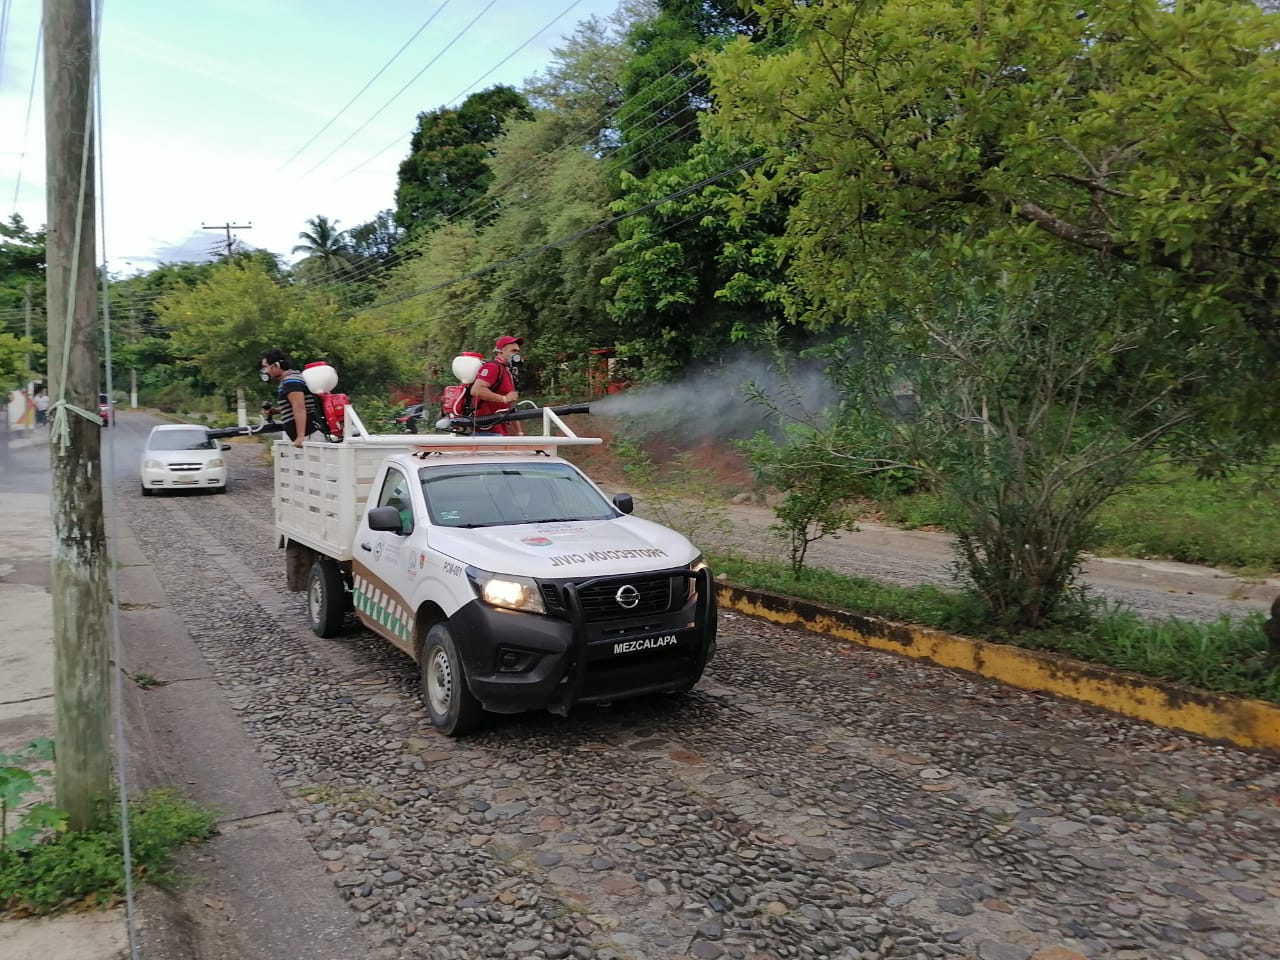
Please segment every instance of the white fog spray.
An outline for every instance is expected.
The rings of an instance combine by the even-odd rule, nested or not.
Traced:
[[[825,379],[823,366],[811,361],[794,361],[785,381],[770,358],[755,354],[740,353],[727,358],[724,362],[692,370],[677,382],[634,388],[591,401],[591,412],[598,416],[635,419],[661,430],[677,432],[695,442],[713,438],[744,439],[763,429],[777,435],[779,418],[764,404],[750,401],[747,386],[752,385],[775,406],[796,416],[821,413],[835,397],[834,390]]]

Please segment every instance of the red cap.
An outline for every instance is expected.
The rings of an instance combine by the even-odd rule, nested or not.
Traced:
[[[524,341],[523,337],[501,336],[495,341],[495,349],[501,350],[506,346],[512,344],[523,345]]]

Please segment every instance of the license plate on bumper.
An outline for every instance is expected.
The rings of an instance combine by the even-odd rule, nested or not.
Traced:
[[[656,652],[673,652],[681,646],[688,646],[695,640],[695,635],[688,631],[681,631],[636,638],[621,639],[608,642],[609,654],[616,657]]]

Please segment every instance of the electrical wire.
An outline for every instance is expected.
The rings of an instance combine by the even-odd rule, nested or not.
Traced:
[[[371,310],[410,300],[422,295],[491,273],[506,266],[557,248],[656,208],[662,204],[687,195],[728,176],[746,169],[764,160],[766,155],[760,155],[740,163],[636,208],[577,231],[559,239],[538,246],[532,249],[462,275],[361,308]]]
[[[490,69],[450,99],[449,103],[455,102],[508,62],[527,46],[548,30],[579,4],[582,0],[571,0],[570,4],[540,30],[517,47]]]
[[[436,18],[448,5],[451,0],[445,0],[436,10],[348,102],[307,141],[274,171],[273,176],[280,173],[323,134],[346,110],[350,108]]]
[[[526,40],[491,69],[452,98],[445,103],[453,103],[463,94],[467,92],[484,79],[489,76],[557,22],[581,2],[581,0],[573,0],[568,6],[542,28]],[[402,141],[403,135],[343,175],[348,177],[375,160]]]
[[[491,1],[458,33],[416,74],[358,128],[303,174],[304,179],[324,164],[364,129],[411,86],[475,25],[496,2],[496,0]]]
[[[128,775],[129,749],[124,715],[125,711],[123,683],[124,669],[123,643],[120,621],[118,574],[115,565],[108,563],[109,602],[111,607],[111,640],[114,663],[112,694],[114,708],[117,763],[116,768],[121,827],[121,846],[124,874],[126,927],[131,960],[141,960],[133,872],[131,806]],[[95,24],[92,38],[91,71],[91,88],[97,106],[93,114],[93,125],[96,141],[100,241],[103,258],[102,279],[102,305],[104,348],[105,385],[111,408],[110,416],[114,419],[114,367],[112,353],[112,330],[108,284],[105,202],[105,179],[100,42],[104,0],[95,0]],[[104,482],[103,491],[110,521],[109,542],[119,544],[119,511],[114,487]],[[108,442],[104,466],[100,476],[113,477],[117,475],[113,432]]]
[[[11,0],[4,0],[0,5],[0,76],[3,76],[3,69],[5,65],[6,57],[8,27],[10,18]]]
[[[574,140],[572,131],[560,145],[533,159],[510,178],[514,185],[524,182],[528,174],[548,168],[554,163],[554,156],[560,152],[584,146],[602,130],[609,121],[619,122],[625,110],[633,114],[653,103],[642,98],[634,98],[614,108],[608,109],[591,122],[575,129],[579,139]],[[379,271],[388,271],[414,254],[396,253],[389,261],[353,271],[333,271],[311,279],[317,283],[362,280]],[[493,200],[502,200],[501,194],[490,193],[447,209],[438,207],[424,212],[429,216],[439,216],[442,220],[455,221]],[[673,103],[683,98],[693,96],[697,90],[709,81],[700,76],[684,89],[668,99],[663,105],[649,112],[648,116],[655,117]],[[678,131],[647,147],[632,158],[637,159],[667,142],[694,123],[696,119],[681,127]],[[678,64],[649,86],[655,90],[656,85],[683,68],[684,64]],[[461,188],[462,193],[480,185],[482,178],[478,178]]]
[[[42,53],[44,21],[42,16],[38,28],[36,46],[34,58],[22,139],[22,145],[18,161],[17,177],[15,182],[13,208],[17,209],[22,178],[26,150],[29,134],[30,122]]]
[[[702,217],[714,210],[714,206],[707,206],[677,221],[665,224],[653,232],[654,237],[660,236],[691,221]],[[421,324],[415,323],[378,330],[376,335],[388,335],[406,332],[420,328]],[[464,311],[458,313],[439,315],[445,319],[458,319],[466,315]],[[508,261],[497,266],[501,268],[510,265]],[[523,258],[513,258],[512,262]]]
[[[659,82],[684,69],[685,64],[677,64],[662,77],[649,86],[657,95],[650,98],[633,98],[599,115],[593,122],[579,127],[577,133],[582,139],[577,143],[568,139],[548,154],[544,154],[527,164],[519,174],[510,178],[517,188],[525,179],[524,173],[548,167],[554,162],[553,153],[584,144],[597,135],[607,122],[620,122],[624,116],[631,117],[647,109],[650,116],[656,116],[676,101],[694,94],[706,82],[704,78],[699,78],[654,109],[653,102],[659,96],[669,94],[669,89],[658,92]],[[334,272],[326,276],[333,280],[368,281],[380,274],[385,274],[416,253],[398,253],[387,263],[377,262],[356,271]],[[463,216],[482,205],[494,201],[503,202],[503,194],[476,199],[453,210],[445,211],[445,215],[451,217]],[[633,160],[673,139],[691,126],[696,120],[687,123],[646,146]],[[134,298],[137,304],[144,306],[165,296],[165,291]],[[322,284],[326,274],[312,280]],[[526,41],[526,45],[547,29]]]
[[[608,108],[591,122],[578,128],[579,145],[584,145],[597,135],[611,122],[615,124],[632,119],[632,115],[652,107],[653,102],[666,93],[658,88],[663,81],[687,69],[687,64],[682,62],[674,65],[663,75],[651,83],[648,89],[654,91],[652,97],[637,96]],[[380,271],[387,271],[415,254],[409,253],[395,253],[389,260],[350,270],[335,270],[310,277],[308,281],[318,284],[329,282],[358,282]],[[705,77],[695,77],[694,81],[670,98],[659,108],[649,109],[648,116],[655,117],[675,100],[696,95],[697,90],[708,83]],[[436,208],[426,211],[428,215],[441,215],[442,219],[457,219],[460,215],[458,207]],[[460,189],[464,193],[479,185],[484,178],[480,176]],[[529,169],[546,161],[536,157],[525,169]],[[483,202],[484,197],[471,201],[463,201],[462,207]],[[568,148],[572,134],[567,135],[560,147]]]

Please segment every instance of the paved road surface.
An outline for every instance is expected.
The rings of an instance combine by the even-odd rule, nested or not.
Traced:
[[[146,646],[130,638],[129,671],[161,682],[142,696],[181,706],[198,677],[211,677],[264,765],[198,788],[235,810],[239,794],[273,783],[311,846],[313,860],[290,868],[334,882],[354,914],[375,960],[531,957],[580,960],[977,957],[983,960],[1069,960],[1080,957],[1270,960],[1280,957],[1280,766],[1275,759],[1221,747],[922,664],[826,641],[733,614],[722,616],[720,656],[702,685],[688,696],[578,711],[566,719],[539,715],[495,718],[478,736],[453,742],[435,735],[418,702],[414,664],[353,624],[337,641],[322,641],[305,630],[301,597],[283,592],[283,563],[271,532],[270,469],[256,443],[234,444],[231,492],[142,498],[122,455],[113,471],[117,509],[140,548],[130,565],[149,564],[164,593],[142,602],[167,629]],[[252,912],[272,895],[272,863],[252,861],[257,817],[225,817],[223,844],[240,839],[243,870],[221,879],[225,900],[199,885],[186,895],[191,910]],[[121,416],[116,450],[139,442],[148,421]],[[247,950],[205,942],[202,957],[250,956]],[[169,731],[178,741],[195,736],[190,717]]]
[[[315,850],[317,870],[327,871],[357,913],[375,957],[787,958],[976,957],[1021,960],[1054,946],[1098,957],[1280,958],[1280,770],[1273,759],[1219,747],[913,662],[855,649],[733,615],[723,616],[721,655],[703,686],[687,697],[579,711],[567,719],[538,715],[495,719],[481,735],[457,743],[435,736],[418,703],[413,663],[354,626],[338,641],[320,641],[305,630],[300,597],[282,593],[283,566],[271,534],[270,473],[257,447],[237,444],[229,496],[130,497],[129,480],[121,480],[121,512]]]

